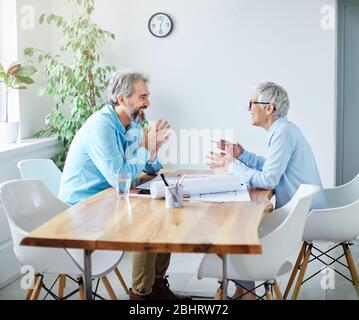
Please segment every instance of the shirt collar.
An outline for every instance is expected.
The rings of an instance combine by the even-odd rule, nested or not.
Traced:
[[[272,137],[281,124],[287,122],[287,117],[280,117],[282,118],[278,118],[272,125],[269,130],[267,134],[267,138],[268,144],[269,144]]]
[[[107,108],[107,110],[111,115],[114,120],[116,126],[122,134],[126,135],[130,129],[141,129],[141,126],[139,124],[132,122],[128,125],[127,129],[124,127],[116,113],[114,109],[111,105],[108,105],[104,108]],[[143,130],[139,130],[141,131]]]
[[[104,108],[107,108],[107,110],[111,115],[114,121],[116,126],[119,130],[121,133],[126,134],[126,130],[125,128],[119,119],[114,109],[111,105],[108,105]]]

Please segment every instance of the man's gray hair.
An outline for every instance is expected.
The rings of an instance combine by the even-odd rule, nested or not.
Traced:
[[[273,115],[278,118],[286,116],[288,112],[290,104],[289,98],[286,90],[280,86],[272,82],[264,82],[266,83],[261,83],[256,86],[253,90],[253,94],[257,97],[258,101],[256,102],[266,102],[270,103],[274,105],[276,110],[274,111]]]
[[[134,87],[137,81],[141,80],[148,84],[149,78],[145,75],[141,73],[134,72],[128,71],[121,71],[114,74],[109,83],[107,90],[107,102],[113,106],[119,105],[118,100],[118,96],[122,96],[125,98],[129,98],[134,92]]]

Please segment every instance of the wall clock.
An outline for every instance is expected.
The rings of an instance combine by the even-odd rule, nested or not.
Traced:
[[[171,34],[171,33],[173,29],[173,21],[169,15],[164,13],[156,13],[150,17],[148,24],[148,28],[151,34],[156,37],[162,38],[166,37]]]

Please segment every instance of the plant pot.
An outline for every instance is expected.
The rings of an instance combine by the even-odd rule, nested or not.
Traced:
[[[0,121],[0,144],[4,144],[13,143],[17,142],[19,130],[19,122],[9,122],[1,123]]]

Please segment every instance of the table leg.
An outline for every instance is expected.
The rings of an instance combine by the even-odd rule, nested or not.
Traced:
[[[229,299],[228,298],[227,296],[228,286],[227,269],[227,255],[225,254],[223,254],[222,260],[223,272],[222,287],[223,291],[223,295],[222,299],[225,300]]]
[[[91,257],[92,251],[90,250],[84,250],[84,280],[85,292],[85,296],[86,300],[92,300],[92,270]]]

